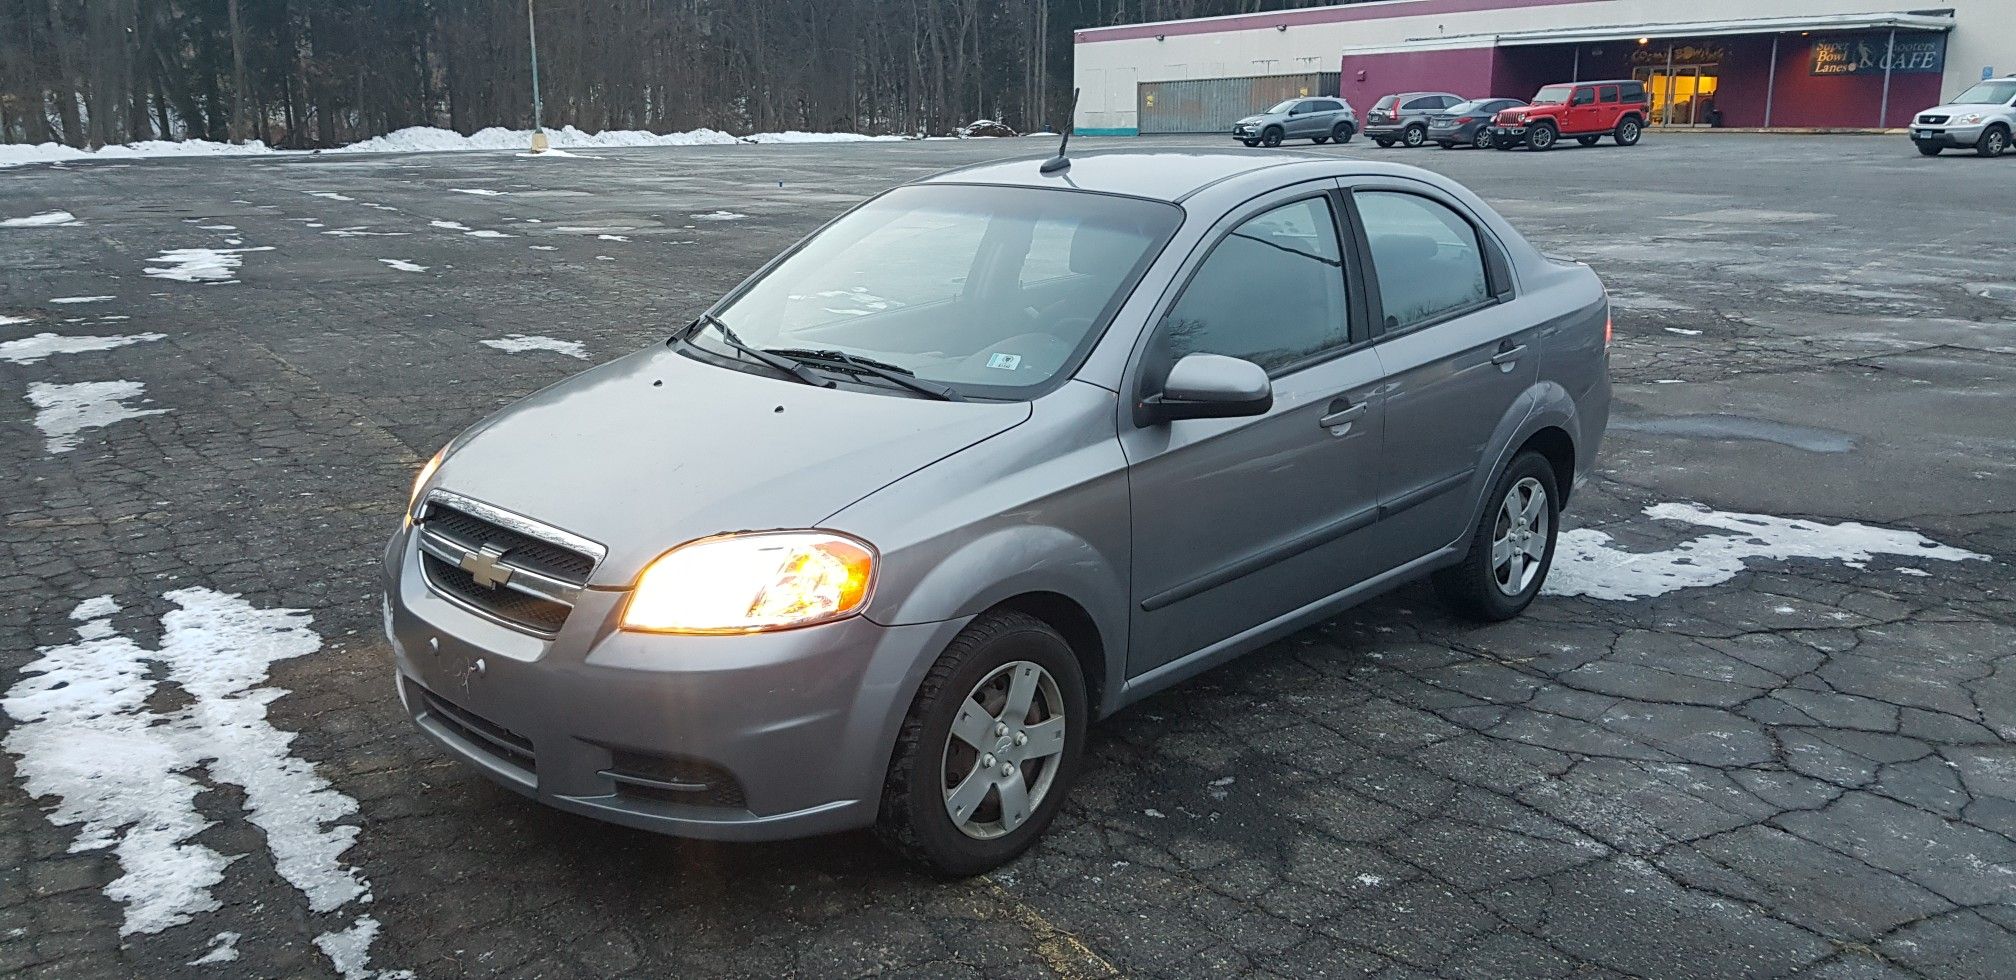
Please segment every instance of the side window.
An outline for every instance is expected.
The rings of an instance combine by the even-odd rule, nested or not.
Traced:
[[[1315,197],[1284,205],[1248,219],[1220,239],[1194,275],[1159,329],[1149,376],[1160,378],[1182,356],[1200,351],[1248,359],[1273,372],[1321,352],[1349,344],[1348,316],[1340,247],[1328,198]]]
[[[1398,331],[1487,301],[1490,296],[1483,254],[1475,228],[1457,213],[1438,202],[1417,195],[1386,191],[1361,191],[1355,197],[1372,254],[1384,316],[1384,331]]]
[[[1298,104],[1298,111],[1305,113],[1311,113],[1323,111],[1326,106],[1321,101],[1315,100],[1306,100]]]
[[[1341,103],[1333,100],[1323,100],[1318,103],[1319,111],[1331,112],[1334,111],[1341,111],[1342,107]]]
[[[1577,106],[1595,103],[1596,95],[1594,88],[1576,88],[1572,98],[1572,104]]]
[[[1606,85],[1599,88],[1599,102],[1606,104],[1618,103],[1619,99],[1619,91],[1618,86],[1610,85]]]

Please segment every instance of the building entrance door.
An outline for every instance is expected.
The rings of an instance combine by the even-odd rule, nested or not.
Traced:
[[[1657,126],[1707,126],[1713,124],[1715,113],[1714,104],[1719,81],[1719,64],[1665,67],[1641,67],[1634,70],[1633,77],[1645,83],[1650,103],[1650,124]]]

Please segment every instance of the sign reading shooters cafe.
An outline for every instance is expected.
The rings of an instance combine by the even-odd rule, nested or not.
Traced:
[[[1885,55],[1890,43],[1889,34],[1869,34],[1813,40],[1811,76],[1880,75],[1885,72]],[[1943,71],[1945,35],[1913,36],[1898,34],[1890,61],[1890,70],[1895,74],[1937,73]]]

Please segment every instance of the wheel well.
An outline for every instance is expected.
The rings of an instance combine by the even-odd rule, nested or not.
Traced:
[[[1058,593],[1048,592],[1032,592],[1016,596],[996,604],[992,609],[1013,609],[1041,619],[1059,632],[1070,646],[1079,661],[1086,685],[1088,700],[1095,714],[1100,710],[1104,691],[1106,651],[1096,623],[1085,609],[1073,599]]]
[[[1269,124],[1263,127],[1263,133],[1270,131],[1280,131],[1284,128],[1278,123],[1276,124]]]
[[[1574,445],[1571,437],[1561,428],[1550,426],[1533,433],[1520,447],[1520,453],[1530,450],[1539,452],[1550,463],[1556,478],[1556,488],[1565,502],[1572,489],[1574,470]]]

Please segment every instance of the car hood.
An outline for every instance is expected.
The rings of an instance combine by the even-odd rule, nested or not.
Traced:
[[[1023,402],[942,402],[903,395],[819,388],[706,364],[662,346],[624,357],[542,390],[488,419],[457,440],[433,485],[588,538],[609,549],[589,584],[624,588],[652,558],[687,540],[728,531],[810,527],[894,480],[1028,420],[1031,406]]]
[[[1270,120],[1272,117],[1266,114],[1257,114],[1244,117],[1236,121],[1235,125],[1240,124],[1258,124]]]
[[[1990,103],[1988,104],[1944,104],[1921,110],[1915,116],[1921,114],[1937,114],[1956,115],[1964,113],[1980,113],[1985,117],[1996,113],[2007,108],[2000,104]]]

